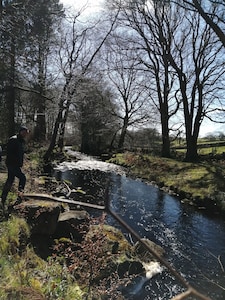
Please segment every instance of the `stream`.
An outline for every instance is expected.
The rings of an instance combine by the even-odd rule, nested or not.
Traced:
[[[55,177],[59,180],[69,180],[74,188],[80,188],[86,192],[85,201],[102,205],[107,198],[113,210],[131,227],[142,237],[148,238],[165,249],[166,253],[165,258],[170,265],[174,268],[196,289],[213,300],[225,299],[225,220],[217,216],[198,210],[193,207],[183,204],[177,199],[154,186],[137,179],[128,178],[123,169],[118,166],[100,161],[77,153],[72,154],[79,158],[79,162],[62,162],[55,170]],[[144,278],[138,278],[129,286],[123,289],[123,293],[126,299],[133,300],[158,300],[163,299],[167,300],[185,290],[179,282],[172,276],[165,266],[160,272],[150,279]],[[123,228],[110,215],[106,218],[108,223],[122,230],[127,239],[132,243],[136,242],[129,233]],[[93,210],[93,214],[98,213]]]

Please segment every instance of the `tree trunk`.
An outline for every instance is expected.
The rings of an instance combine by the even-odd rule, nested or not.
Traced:
[[[8,127],[8,136],[15,134],[15,87],[14,89],[15,81],[15,43],[13,37],[11,43],[10,59],[10,63],[9,82],[9,89],[8,89],[6,107],[7,107]]]
[[[34,139],[40,142],[45,140],[46,136],[46,126],[45,111],[45,107],[44,105],[40,105],[38,111],[37,110],[37,115],[36,126],[34,134]]]
[[[120,136],[118,144],[118,149],[121,150],[124,148],[124,144],[125,138],[127,132],[128,122],[128,115],[126,115],[124,119],[123,125]]]
[[[58,145],[61,152],[62,152],[64,145],[64,139],[66,123],[68,117],[69,109],[71,101],[71,100],[72,95],[69,99],[68,101],[67,99],[66,108],[65,107],[64,111],[62,115],[62,118],[59,129],[59,134]]]
[[[193,115],[190,119],[188,112],[184,110],[186,113],[185,117],[186,131],[186,139],[187,149],[185,159],[185,161],[191,162],[195,162],[199,160],[198,150],[198,146],[197,145],[199,132],[200,128],[201,120],[202,106],[199,104],[196,115],[194,124],[192,127],[192,123]],[[199,97],[200,99],[202,97],[202,93],[199,93]],[[201,103],[201,100],[199,99],[200,101]]]
[[[189,108],[189,103],[187,95],[187,80],[186,76],[178,66],[175,62],[171,54],[169,54],[168,57],[172,66],[177,72],[179,80],[181,94],[182,96],[183,109],[185,124],[186,139],[187,149],[185,159],[185,161],[193,162],[198,160],[197,144],[197,140],[200,126],[200,111],[201,107],[198,111],[198,116],[195,120],[195,124],[193,125],[194,119],[193,110]],[[191,103],[191,108],[193,105],[193,103]],[[193,131],[193,126],[195,126],[194,129]]]
[[[58,114],[55,123],[53,133],[52,135],[50,144],[45,154],[44,155],[44,159],[45,163],[49,163],[50,159],[50,158],[55,147],[58,133],[59,128],[63,118],[64,105],[65,95],[66,94],[65,92],[67,88],[67,83],[64,87],[64,89],[60,99],[59,108]]]
[[[162,138],[162,146],[161,153],[162,157],[166,157],[169,158],[171,157],[170,148],[169,128],[169,121],[170,115],[169,117],[168,100],[168,92],[166,87],[168,86],[167,81],[168,75],[168,69],[165,67],[165,71],[166,69],[165,74],[167,74],[167,76],[165,76],[164,89],[164,95],[162,96],[158,75],[156,75],[157,81],[157,89],[159,101],[160,113],[161,122]],[[165,66],[167,65],[165,61]]]
[[[191,136],[187,137],[189,138],[186,138],[187,145],[187,149],[185,157],[185,161],[190,162],[194,162],[198,161],[199,157],[198,154],[197,143],[197,139],[195,137]]]
[[[45,98],[43,97],[45,93],[45,83],[44,64],[44,57],[42,48],[39,44],[39,48],[38,71],[38,88],[39,92],[37,116],[34,138],[35,139],[40,142],[45,140],[46,136],[46,124],[45,109],[46,111],[45,102]]]
[[[51,156],[56,144],[56,142],[58,131],[62,117],[62,114],[63,110],[61,109],[60,108],[55,122],[53,133],[52,135],[50,144],[43,158],[44,158],[45,163],[49,163]]]
[[[170,150],[170,140],[169,136],[168,119],[167,121],[165,120],[160,121],[162,122],[162,143],[161,156],[164,157],[169,158],[171,157]],[[163,120],[163,115],[162,118]]]

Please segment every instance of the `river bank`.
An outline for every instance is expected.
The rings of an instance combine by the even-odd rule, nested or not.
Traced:
[[[42,201],[36,197],[33,201],[24,195],[24,201],[20,204],[13,207],[16,197],[16,182],[8,196],[6,214],[0,210],[0,251],[1,261],[0,288],[1,294],[0,299],[34,299],[38,300],[55,299],[74,299],[78,300],[89,299],[124,299],[119,288],[129,283],[134,276],[146,275],[141,259],[136,258],[135,249],[124,237],[122,233],[115,228],[105,225],[105,213],[97,217],[93,217],[79,206],[71,207],[67,204],[55,204],[49,200]],[[59,192],[59,183],[54,178],[38,171],[38,166],[31,156],[26,161],[24,167],[27,178],[26,191],[32,194]],[[0,174],[0,187],[2,187],[7,176],[6,168],[2,167]],[[79,191],[78,194],[85,196],[85,192]],[[85,217],[82,221],[82,212]]]
[[[126,167],[129,176],[132,176],[140,178],[164,190],[168,193],[178,197],[181,201],[194,206],[199,209],[208,211],[211,213],[225,215],[225,187],[224,183],[225,173],[225,160],[221,158],[219,159],[205,159],[195,163],[183,162],[183,161],[142,154],[125,152],[116,154],[107,161]]]
[[[30,258],[30,253],[26,252],[25,255],[19,257],[17,256],[11,256],[11,260],[15,264],[9,264],[12,262],[5,260],[5,266],[8,264],[10,269],[15,271],[18,276],[15,278],[20,282],[16,282],[17,287],[20,288],[21,286],[32,287],[32,291],[41,290],[44,295],[48,294],[49,299],[55,299],[54,297],[60,293],[64,297],[63,299],[71,298],[67,292],[72,293],[70,288],[74,287],[74,278],[69,276],[65,268],[65,265],[61,265],[61,261],[62,257],[60,256],[58,261],[52,260],[50,263],[50,271],[46,264],[42,260],[43,266],[40,267],[39,263],[37,263],[37,257]],[[150,170],[153,169],[151,175],[151,179],[155,178],[157,180],[151,180],[151,183],[160,185],[161,183],[161,188],[166,188],[165,182],[156,181],[161,177],[155,176],[159,174],[163,175],[163,171],[165,171],[166,167],[162,168],[163,163],[163,160],[156,158],[154,158],[150,169],[150,159],[142,156],[134,157],[133,154],[125,153],[127,154],[123,154],[126,160],[120,161],[120,165],[124,165],[126,172],[126,176],[133,176],[141,178],[149,182],[150,174]],[[48,192],[49,184],[46,184],[45,177],[40,175],[37,169],[37,165],[30,157],[30,160],[26,161],[25,167],[28,180],[26,188],[27,193],[29,191]],[[93,163],[91,162],[87,165],[83,163],[83,167],[85,167],[85,170],[96,170],[97,166],[102,169],[103,165],[106,173],[109,169],[109,166],[104,164],[104,163],[94,159]],[[10,223],[12,223],[11,228],[17,228],[18,226],[13,223],[14,219],[9,219],[6,223],[2,224],[2,233],[4,233],[6,229],[10,227]],[[45,278],[45,273],[43,279],[40,275],[40,268],[47,270],[48,274],[52,274],[48,279],[49,285],[46,285]],[[80,158],[71,158],[70,164],[73,169],[74,165],[78,168]],[[140,193],[139,188],[134,188],[133,195],[134,191],[137,192],[136,196],[134,200],[133,204],[140,203],[137,200]],[[27,261],[32,261],[35,260],[35,269],[33,269],[34,262],[31,269],[26,269],[29,264],[26,264]],[[79,286],[75,286],[81,296],[76,296],[76,299],[82,299],[83,292],[79,290]],[[24,269],[14,270],[15,266],[21,265],[22,262],[25,266]],[[32,279],[34,272],[38,274],[38,280],[33,281]],[[97,181],[97,186],[101,189],[101,187],[105,185],[101,178],[101,186]],[[140,173],[133,172],[138,164]],[[142,212],[144,207],[149,204],[150,206],[149,200],[146,203],[142,205]],[[94,173],[92,180],[96,183],[96,173]],[[159,208],[157,205],[157,210],[152,214],[156,217]],[[136,222],[132,219],[132,223],[138,223],[141,218],[139,216]],[[116,174],[118,171],[118,165],[117,167],[113,165],[113,170],[116,170]],[[12,193],[9,200],[13,201],[14,194]],[[139,181],[133,180],[132,187]],[[65,167],[65,159],[61,165],[61,167]],[[132,212],[125,215],[132,217]],[[143,175],[145,171],[148,176],[144,177]],[[90,250],[90,245],[88,242],[89,247],[84,249]],[[3,177],[5,177],[7,173],[3,172]],[[176,168],[171,166],[171,170],[174,170]],[[87,180],[89,185],[93,182]],[[94,244],[92,249],[96,249],[95,244]],[[144,216],[148,217],[148,214],[144,213]],[[153,168],[153,161],[155,164],[155,168]],[[124,180],[129,179],[123,176]],[[2,240],[2,245],[4,245],[4,240]],[[8,253],[6,253],[5,257],[8,257]],[[60,274],[64,275],[62,279]],[[82,180],[85,176],[81,176]],[[147,191],[146,195],[150,195]],[[7,238],[10,234],[6,234]],[[167,245],[171,245],[170,241]],[[71,248],[71,244],[69,244],[69,248]],[[58,295],[58,299],[62,299]],[[9,244],[12,244],[10,239]],[[161,168],[159,171],[159,166],[161,166]],[[66,281],[63,279],[67,277]],[[139,176],[141,172],[142,176]],[[82,187],[84,185],[78,185]],[[46,293],[46,287],[48,290]],[[166,237],[168,238],[167,232]],[[46,299],[44,298],[38,298],[41,299]],[[115,155],[114,159],[117,157]],[[128,202],[125,200],[126,204]],[[145,223],[148,224],[149,221]],[[56,269],[56,267],[61,269]],[[8,294],[8,289],[6,291]],[[105,253],[108,255],[108,252]],[[54,187],[54,191],[56,190]],[[185,228],[187,227],[185,224]],[[7,272],[7,268],[5,271]],[[11,272],[12,274],[15,272]],[[69,284],[71,281],[71,285]],[[84,157],[83,160],[84,163]],[[176,245],[177,248],[177,242]]]

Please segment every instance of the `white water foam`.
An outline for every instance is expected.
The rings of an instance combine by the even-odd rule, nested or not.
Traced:
[[[163,267],[158,263],[160,262],[156,262],[152,261],[148,263],[143,263],[143,267],[145,268],[146,274],[146,278],[149,279],[150,279],[157,274],[162,273],[163,269]]]
[[[125,175],[125,174],[124,170],[120,167],[114,164],[95,160],[91,160],[89,161],[85,160],[81,160],[77,162],[63,162],[58,165],[55,169],[63,172],[66,171],[75,169],[82,170],[99,170],[103,172],[114,172],[121,175]]]

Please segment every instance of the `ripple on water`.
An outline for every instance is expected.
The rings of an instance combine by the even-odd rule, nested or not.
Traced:
[[[205,294],[207,293],[213,300],[225,300],[225,278],[224,273],[219,262],[220,257],[223,268],[225,264],[225,221],[209,217],[189,207],[182,205],[177,199],[162,192],[156,188],[139,181],[128,178],[125,176],[121,176],[116,173],[111,173],[108,179],[109,186],[106,186],[106,180],[103,182],[100,175],[100,171],[107,172],[118,169],[113,167],[109,170],[109,166],[104,163],[88,162],[83,162],[78,163],[61,164],[61,170],[68,170],[71,168],[86,168],[92,172],[93,176],[83,176],[84,172],[74,180],[75,188],[78,177],[79,179],[79,186],[91,188],[95,185],[96,181],[108,191],[102,196],[107,196],[112,204],[113,209],[142,237],[148,238],[163,247],[166,251],[166,259],[192,284],[199,289]],[[166,270],[147,281],[140,278],[124,292],[129,300],[162,299],[167,300],[172,298],[172,296],[177,294],[183,289]],[[115,220],[108,216],[108,218],[112,225],[119,227]],[[97,168],[100,170],[97,175],[93,171]],[[69,176],[75,176],[71,173],[66,179],[70,179]],[[136,283],[140,288],[135,287]],[[86,192],[94,191],[90,189]]]

